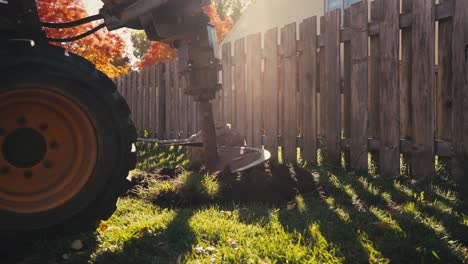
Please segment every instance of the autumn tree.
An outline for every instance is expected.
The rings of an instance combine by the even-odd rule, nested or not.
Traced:
[[[125,54],[125,43],[123,39],[117,35],[109,32],[105,28],[92,35],[74,42],[60,43],[56,44],[71,52],[83,57],[95,64],[97,68],[106,74],[110,77],[115,77],[128,72],[130,68],[128,59]],[[83,6],[83,0],[37,0],[38,11],[41,21],[56,23],[73,21],[89,16]],[[52,29],[46,28],[45,31],[48,37],[55,38],[64,38],[78,35],[89,30],[99,24],[97,23],[92,23],[82,26],[64,29]]]
[[[220,18],[214,5],[210,4],[211,5],[208,5],[203,8],[204,12],[208,15],[210,19],[210,23],[212,23],[216,28],[218,41],[221,42],[224,38],[229,32],[232,26],[232,21],[230,17],[225,18],[224,20]]]
[[[216,9],[219,16],[222,20],[227,19],[225,18],[230,17],[234,24],[238,19],[239,19],[243,12],[246,8],[248,4],[250,4],[251,0],[214,0],[212,1]]]
[[[137,65],[140,69],[143,68],[166,61],[170,60],[176,56],[176,50],[171,48],[169,45],[160,42],[154,41],[149,44],[151,45],[150,46],[148,52],[144,54],[141,61],[137,63]]]
[[[141,69],[151,65],[157,64],[161,62],[170,60],[176,56],[176,50],[173,49],[168,45],[160,42],[154,41],[153,42],[149,41],[144,31],[135,31],[131,33],[131,38],[134,49],[134,56],[140,60],[137,62],[137,66]]]
[[[134,55],[138,58],[141,53],[145,50],[146,46],[149,45],[148,51],[142,56],[141,60],[136,64],[140,68],[144,68],[148,66],[172,59],[176,56],[176,51],[166,44],[154,41],[150,45],[148,40],[145,35],[146,41],[141,41],[143,40],[140,32],[132,33],[132,43],[137,50],[135,51]],[[216,8],[212,5],[208,5],[203,8],[204,12],[209,16],[211,22],[216,28],[218,41],[221,42],[230,30],[232,26],[232,20],[228,17],[222,20],[217,13]],[[133,37],[134,33],[136,37]]]
[[[151,44],[147,37],[145,32],[143,30],[139,30],[137,31],[133,31],[131,34],[131,40],[133,45],[134,51],[133,49],[133,54],[136,58],[141,60],[143,57],[148,51],[151,45]]]

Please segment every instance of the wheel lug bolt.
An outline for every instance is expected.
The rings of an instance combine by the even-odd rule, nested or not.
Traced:
[[[20,125],[25,125],[27,120],[26,117],[22,116],[21,116],[17,119],[17,123]]]
[[[44,161],[43,163],[44,167],[48,169],[52,168],[52,162],[47,160],[48,161]]]
[[[30,171],[25,171],[24,173],[24,177],[27,178],[31,178],[33,175],[34,174]]]
[[[0,173],[1,174],[7,174],[11,172],[11,169],[9,167],[5,166],[1,168]]]
[[[50,148],[52,149],[56,149],[60,146],[59,145],[56,141],[52,141],[50,144]]]
[[[48,129],[48,125],[45,123],[42,124],[41,123],[39,127],[41,131],[46,131]]]

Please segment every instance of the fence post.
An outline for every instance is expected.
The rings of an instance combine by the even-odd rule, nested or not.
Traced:
[[[303,104],[302,114],[303,120],[303,129],[302,133],[303,141],[303,158],[313,164],[317,164],[317,82],[317,17],[314,17],[306,19],[300,24],[300,39],[303,45],[303,50],[300,59],[300,66],[301,64],[299,75],[300,89],[303,94],[302,100]]]

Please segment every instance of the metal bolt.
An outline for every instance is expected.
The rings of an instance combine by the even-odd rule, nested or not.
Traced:
[[[50,148],[55,150],[56,149],[60,146],[59,145],[56,141],[52,141],[50,144]]]
[[[17,118],[17,123],[22,126],[25,125],[27,120],[26,117],[22,116],[21,116]]]
[[[1,168],[0,173],[1,174],[7,174],[11,172],[11,169],[9,167],[5,166]]]
[[[44,167],[48,169],[52,168],[52,162],[47,160],[43,162]]]
[[[48,125],[46,123],[42,123],[41,125],[40,123],[39,129],[42,131],[46,131],[48,129]]]
[[[27,178],[31,178],[33,175],[32,171],[25,171],[24,173],[24,177]]]

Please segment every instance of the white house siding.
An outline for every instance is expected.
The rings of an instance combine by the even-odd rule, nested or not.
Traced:
[[[255,0],[247,9],[228,35],[226,37],[221,44],[234,41],[255,33],[263,33],[272,28],[279,27],[279,28],[291,23],[295,22],[299,24],[304,19],[315,15],[320,16],[324,14],[324,0]]]

